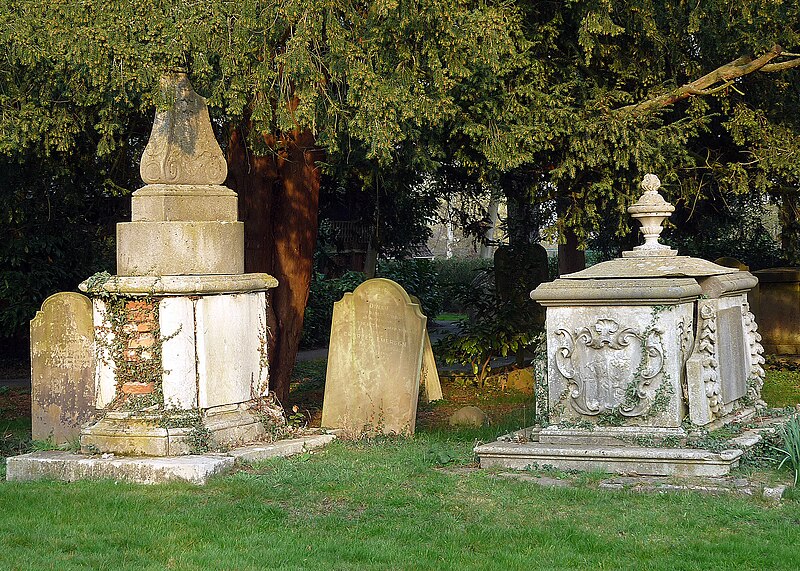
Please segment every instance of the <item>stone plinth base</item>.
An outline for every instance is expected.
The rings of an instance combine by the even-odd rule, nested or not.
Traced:
[[[113,277],[100,284],[80,284],[91,293],[109,293],[93,299],[93,315],[98,356],[95,375],[96,396],[94,404],[101,416],[100,420],[80,433],[83,452],[162,456],[187,455],[194,450],[228,448],[263,438],[266,429],[251,410],[268,392],[266,290],[276,285],[274,278],[265,274],[243,274],[227,276],[199,276]],[[146,371],[146,378],[141,378],[138,371]]]
[[[678,448],[652,448],[631,446],[585,445],[554,445],[535,442],[520,443],[497,441],[476,447],[474,451],[479,457],[481,468],[500,467],[520,470],[553,467],[564,470],[599,471],[621,474],[636,474],[656,476],[722,476],[738,465],[742,450],[728,450],[717,453],[706,450]]]
[[[244,270],[244,225],[240,222],[208,221],[182,221],[142,222],[121,223],[117,224],[117,273],[124,276],[142,276],[216,274],[242,274]]]
[[[265,436],[266,431],[263,425],[253,413],[245,409],[237,410],[202,415],[202,426],[194,427],[163,427],[161,418],[153,415],[118,412],[109,412],[99,421],[83,430],[80,437],[81,451],[87,454],[112,451],[116,454],[130,456],[170,456],[189,455],[201,448],[216,449],[225,448],[259,440]]]
[[[45,479],[68,481],[87,479],[109,479],[148,484],[160,483],[177,480],[203,485],[213,476],[226,473],[232,469],[235,463],[259,461],[274,457],[283,457],[301,453],[326,445],[336,437],[329,434],[317,434],[281,441],[258,444],[232,450],[226,454],[212,454],[158,458],[148,457],[133,457],[117,458],[112,455],[106,458],[59,451],[41,451],[8,458],[7,463],[7,481],[25,481]]]
[[[7,459],[7,479],[20,481],[46,479],[73,481],[85,479],[109,479],[151,484],[179,480],[201,485],[206,483],[210,477],[229,471],[235,463],[234,458],[220,455],[209,455],[162,458],[103,458],[56,451],[42,451],[14,457]]]
[[[584,446],[640,446],[644,447],[673,442],[677,444],[680,440],[686,438],[686,431],[681,428],[666,428],[629,426],[607,427],[595,426],[591,430],[576,428],[563,428],[555,426],[545,428],[538,432],[538,443],[552,445],[569,445],[579,442]]]

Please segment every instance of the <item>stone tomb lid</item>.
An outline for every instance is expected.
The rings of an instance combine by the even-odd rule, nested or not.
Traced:
[[[659,242],[663,222],[674,209],[658,192],[661,183],[655,175],[647,174],[642,183],[644,193],[637,202],[627,209],[640,223],[645,243],[627,252],[620,258],[604,262],[580,271],[562,276],[553,282],[543,284],[531,293],[531,297],[543,305],[566,305],[579,301],[582,305],[676,303],[693,300],[704,294],[714,297],[747,290],[755,286],[757,281],[751,274],[702,259],[686,256],[678,256],[676,251]]]
[[[545,306],[573,305],[578,302],[582,305],[652,305],[680,303],[697,299],[704,292],[695,278],[620,278],[618,279],[560,279],[542,284],[531,293],[531,298]]]

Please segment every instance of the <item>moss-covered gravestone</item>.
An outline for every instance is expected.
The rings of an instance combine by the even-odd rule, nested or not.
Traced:
[[[31,342],[32,402],[32,439],[37,440],[51,440],[55,444],[62,444],[77,440],[82,426],[92,420],[95,412],[95,361],[93,341],[93,328],[92,304],[88,297],[75,293],[59,293],[47,298],[30,324]]]

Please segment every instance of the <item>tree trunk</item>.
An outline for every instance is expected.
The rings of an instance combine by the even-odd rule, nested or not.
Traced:
[[[779,213],[779,219],[781,230],[781,246],[783,253],[789,264],[795,266],[800,265],[800,206],[793,191],[782,192]]]
[[[585,269],[585,250],[579,249],[580,241],[572,228],[564,224],[563,227],[563,240],[559,240],[558,249],[558,274],[559,276]],[[556,202],[556,208],[558,217],[563,220],[567,214],[570,204],[566,189],[561,189],[560,196]]]
[[[559,276],[566,274],[576,272],[585,269],[585,251],[578,249],[579,241],[577,237],[570,227],[564,230],[565,243],[558,245],[558,270]]]
[[[268,272],[278,280],[279,286],[270,292],[268,316],[269,338],[270,387],[280,401],[285,402],[289,393],[290,376],[294,366],[302,331],[304,314],[313,270],[313,254],[317,235],[320,177],[316,163],[321,157],[312,134],[307,131],[286,134],[278,141],[271,137],[265,137],[265,142],[276,151],[266,157],[253,157],[246,143],[246,126],[232,132],[228,153],[229,173],[227,184],[239,193],[239,217],[245,224],[245,272]]]

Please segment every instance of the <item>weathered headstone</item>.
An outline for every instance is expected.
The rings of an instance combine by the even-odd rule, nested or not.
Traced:
[[[45,300],[41,309],[30,323],[31,343],[32,397],[32,439],[37,440],[51,440],[56,444],[62,444],[78,439],[82,425],[93,419],[95,390],[95,361],[93,341],[94,330],[91,301],[85,296],[75,293],[58,293]]]
[[[752,305],[759,327],[759,332],[762,336],[765,353],[783,355],[800,355],[800,267],[780,267],[761,270],[754,272],[759,281],[758,295],[754,297]]]
[[[322,420],[323,427],[342,429],[353,435],[367,433],[414,434],[425,335],[426,319],[401,286],[391,280],[379,278],[366,281],[352,293],[347,293],[334,307]]]

